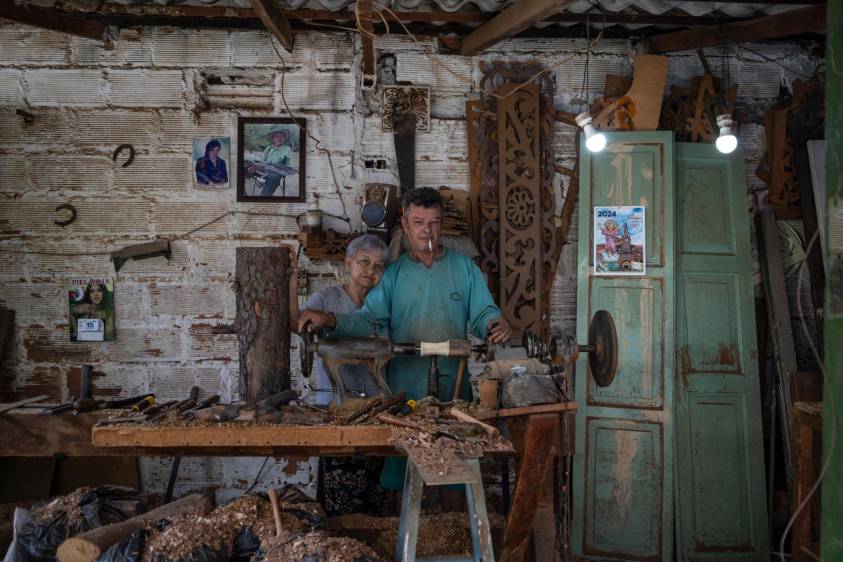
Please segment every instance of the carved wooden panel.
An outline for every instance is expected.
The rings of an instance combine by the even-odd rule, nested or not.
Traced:
[[[542,313],[545,309],[542,231],[543,231],[542,160],[540,145],[542,122],[538,86],[532,84],[515,91],[513,86],[504,85],[500,92],[508,96],[498,102],[499,192],[500,219],[499,223],[500,249],[500,304],[505,317],[516,330],[543,333]]]
[[[543,68],[537,63],[495,61],[481,63],[482,76],[479,90],[486,95],[482,100],[467,103],[467,116],[469,131],[469,155],[473,198],[476,198],[476,241],[481,253],[480,267],[488,276],[490,289],[499,303],[504,303],[496,283],[501,277],[500,265],[502,254],[500,224],[500,170],[499,117],[503,104],[508,103],[508,98],[500,93],[506,88],[507,93],[519,88],[516,94],[524,90],[521,85],[530,80],[530,87],[537,97],[539,118],[533,130],[537,145],[538,162],[535,169],[539,186],[536,198],[541,211],[536,216],[537,233],[535,243],[539,253],[539,267],[536,277],[539,296],[537,316],[541,319],[549,307],[550,287],[553,280],[558,259],[559,231],[555,223],[555,197],[553,183],[556,172],[553,144],[554,119],[553,96],[555,85],[551,74],[538,75]],[[532,328],[545,337],[548,333],[548,323],[546,319]]]
[[[415,118],[415,127],[417,131],[429,131],[430,123],[430,87],[414,86],[382,86],[382,104],[381,108],[382,124],[382,131],[386,133],[395,132],[397,128],[394,121],[394,116],[408,114]]]

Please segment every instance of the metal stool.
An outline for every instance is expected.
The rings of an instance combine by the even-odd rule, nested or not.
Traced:
[[[494,562],[491,535],[480,468],[478,459],[466,459],[464,465],[453,471],[451,476],[442,477],[432,474],[423,476],[409,455],[406,469],[399,529],[396,550],[396,559],[405,562],[446,560],[450,562]],[[449,556],[417,559],[416,552],[423,486],[440,486],[450,484],[465,484],[472,541],[473,555],[469,558],[461,558]]]

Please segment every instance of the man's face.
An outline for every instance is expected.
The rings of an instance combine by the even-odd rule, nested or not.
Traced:
[[[213,147],[212,147],[209,154],[212,159],[216,159],[219,156],[220,148],[215,146]]]
[[[437,206],[427,208],[411,204],[402,218],[402,225],[406,234],[413,252],[426,252],[431,247],[435,250],[438,246],[441,235],[441,208]]]

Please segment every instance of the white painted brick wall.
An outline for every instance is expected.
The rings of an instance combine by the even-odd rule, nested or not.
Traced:
[[[235,191],[203,191],[192,188],[192,136],[230,136],[233,145],[228,170],[235,185],[237,115],[286,115],[280,91],[283,74],[286,101],[333,156],[334,172],[311,139],[307,141],[307,198],[318,192],[323,210],[342,215],[343,202],[357,227],[361,185],[371,181],[398,181],[391,134],[382,134],[377,102],[359,92],[359,44],[346,33],[300,33],[293,54],[276,53],[264,31],[121,29],[112,50],[105,50],[97,42],[5,23],[0,30],[0,238],[4,248],[67,252],[106,251],[163,236],[179,235],[234,209],[285,214],[289,217],[230,216],[172,245],[173,257],[128,262],[116,276],[107,255],[73,257],[3,254],[0,258],[0,304],[17,310],[17,330],[10,357],[0,368],[0,394],[42,393],[66,399],[68,369],[90,361],[107,376],[97,384],[127,396],[155,389],[161,399],[182,398],[195,383],[206,393],[220,392],[225,402],[239,397],[237,337],[215,333],[215,326],[234,321],[235,301],[232,283],[237,246],[294,245],[298,228],[295,220],[310,204],[244,204],[235,202]],[[417,184],[468,189],[465,102],[478,96],[482,60],[537,61],[554,70],[557,108],[577,111],[585,62],[582,40],[508,40],[476,59],[437,54],[434,40],[415,41],[393,35],[375,40],[377,50],[396,54],[398,79],[432,87],[432,131],[417,136]],[[67,334],[66,278],[89,274],[115,276],[118,342],[70,344]],[[747,184],[758,185],[753,173],[764,150],[764,131],[758,120],[782,82],[789,83],[794,75],[745,51],[731,63],[730,74],[740,85],[738,104],[755,122],[743,124],[739,132],[747,163]],[[272,110],[246,107],[202,108],[196,90],[208,69],[220,72],[257,72],[272,79]],[[185,459],[176,493],[213,486],[221,500],[248,488],[264,459],[203,459]],[[569,243],[563,250],[551,298],[552,330],[574,334],[576,318],[576,212]],[[605,72],[627,73],[635,50],[625,41],[602,41],[589,61],[588,99],[602,92]],[[312,489],[314,478],[310,463],[268,463],[262,485],[292,480]],[[752,48],[808,75],[816,63],[795,45],[766,45]],[[685,84],[701,70],[694,52],[671,56],[668,83]],[[311,263],[304,255],[301,264],[312,274],[310,290],[334,283],[343,273],[335,263]],[[142,470],[146,486],[162,491],[171,468],[167,460],[143,459]],[[558,164],[573,166],[573,129],[559,123],[553,145]],[[111,152],[121,143],[133,143],[137,152],[134,164],[126,169],[111,161]],[[54,225],[56,204],[71,202],[78,210],[78,221],[65,228]],[[379,153],[388,160],[387,170],[365,170],[362,159]],[[37,119],[27,126],[14,110],[27,107]],[[715,69],[720,69],[719,50],[707,53]],[[291,359],[294,381],[299,379],[296,356]],[[469,80],[461,80],[442,68],[443,64]],[[352,178],[352,150],[357,160]],[[342,187],[338,198],[334,178]]]

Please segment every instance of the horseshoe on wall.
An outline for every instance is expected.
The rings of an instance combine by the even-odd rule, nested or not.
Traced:
[[[112,156],[112,160],[116,162],[119,154],[125,149],[129,151],[129,156],[127,160],[122,165],[123,168],[128,167],[132,163],[135,156],[135,150],[131,144],[120,144],[115,150]]]
[[[71,212],[69,218],[62,220],[55,220],[54,223],[55,224],[62,227],[66,227],[75,221],[77,217],[77,213],[76,209],[73,205],[69,204],[61,204],[56,207],[55,211],[67,210]]]

